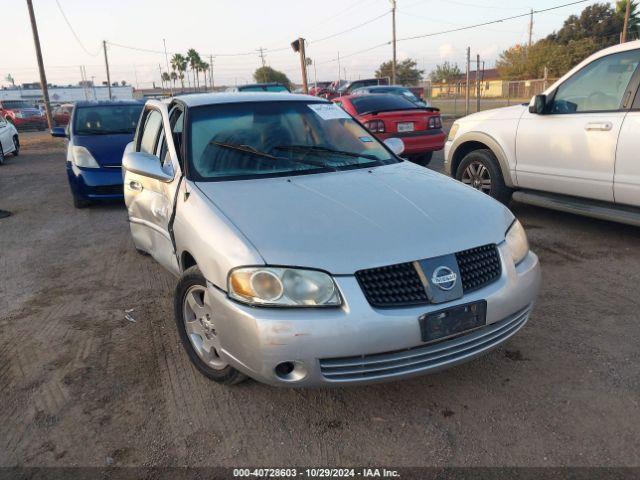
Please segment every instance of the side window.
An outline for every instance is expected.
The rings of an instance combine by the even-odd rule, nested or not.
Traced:
[[[182,110],[176,108],[170,112],[170,121],[174,143],[180,165],[182,165],[181,159],[182,132],[183,128],[183,120],[184,116]],[[168,148],[167,141],[163,130],[160,135],[160,146],[158,150],[158,157],[160,158],[161,162],[164,167],[171,163],[171,159]]]
[[[159,111],[153,110],[147,115],[140,143],[139,151],[152,154],[155,154],[155,151],[158,137],[162,123],[162,116]]]
[[[558,88],[549,111],[556,114],[607,111],[618,110],[621,105],[629,83],[640,62],[640,50],[634,50],[606,56],[594,61],[573,75]]]

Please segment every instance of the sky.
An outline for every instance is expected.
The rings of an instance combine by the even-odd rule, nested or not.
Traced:
[[[88,77],[98,84],[107,79],[101,41],[107,40],[112,81],[124,81],[140,88],[160,84],[160,70],[167,71],[163,47],[164,38],[169,54],[195,48],[207,62],[212,54],[215,85],[250,84],[255,69],[262,65],[257,49],[264,47],[266,64],[285,72],[293,82],[301,82],[299,58],[290,48],[290,42],[300,36],[307,40],[307,54],[316,64],[309,71],[310,81],[335,80],[339,74],[337,58],[340,54],[340,78],[354,79],[372,77],[378,66],[392,56],[391,44],[373,48],[391,40],[391,0],[171,0],[33,0],[40,36],[48,83],[66,85],[81,81],[80,66],[84,66]],[[571,0],[397,0],[397,39],[444,31],[526,13],[572,2]],[[397,59],[414,58],[427,75],[437,64],[447,60],[464,68],[467,45],[471,47],[472,57],[479,53],[487,68],[492,67],[501,51],[516,43],[528,41],[529,15],[488,26],[412,40],[398,41]],[[0,85],[7,86],[6,75],[11,74],[17,84],[39,81],[32,34],[25,0],[2,0],[3,34],[4,41],[0,50]],[[579,12],[596,1],[590,1],[534,15],[533,39],[539,39],[560,28],[568,16]],[[61,12],[65,14],[73,30],[67,24]]]

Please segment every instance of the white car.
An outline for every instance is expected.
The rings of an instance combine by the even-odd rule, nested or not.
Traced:
[[[20,146],[18,133],[15,126],[0,116],[0,166],[4,163],[6,155],[11,153],[15,156],[19,155]]]
[[[529,105],[520,105],[478,113],[454,122],[445,146],[445,170],[455,178],[504,202],[511,198],[523,202],[569,212],[636,225],[640,225],[640,109],[640,41],[634,41],[603,50],[584,60],[542,94],[533,98]]]

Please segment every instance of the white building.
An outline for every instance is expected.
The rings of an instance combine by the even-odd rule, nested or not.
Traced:
[[[69,86],[65,87],[53,86],[49,86],[49,97],[51,103],[70,103],[78,101],[93,100],[109,100],[108,87],[102,86]],[[24,100],[35,103],[42,102],[42,91],[40,87],[33,88],[29,84],[29,88],[15,87],[0,89],[0,100]],[[113,100],[129,100],[133,99],[133,86],[113,86],[111,89]]]

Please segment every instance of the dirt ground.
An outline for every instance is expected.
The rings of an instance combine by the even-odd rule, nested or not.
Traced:
[[[640,466],[640,399],[640,229],[515,204],[512,209],[528,230],[531,246],[541,258],[544,280],[538,304],[528,325],[504,346],[477,360],[444,372],[408,381],[365,387],[324,390],[278,389],[250,381],[236,387],[219,386],[198,374],[181,349],[172,314],[173,279],[150,258],[138,255],[131,242],[123,204],[74,210],[64,171],[64,145],[36,132],[22,134],[23,153],[0,167],[0,207],[14,214],[0,221],[0,466],[221,466],[366,465],[427,466]],[[133,309],[134,322],[124,319],[127,309]],[[436,169],[442,162],[441,154],[434,159]]]

